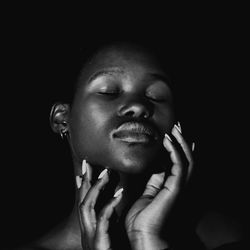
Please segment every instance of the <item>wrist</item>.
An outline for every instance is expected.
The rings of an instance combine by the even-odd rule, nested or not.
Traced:
[[[169,245],[166,241],[166,240],[161,239],[159,236],[150,234],[140,233],[139,235],[138,232],[135,236],[131,237],[129,237],[130,242],[133,250],[166,250],[171,249]]]

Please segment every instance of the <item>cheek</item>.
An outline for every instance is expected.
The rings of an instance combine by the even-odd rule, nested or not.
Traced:
[[[106,106],[94,103],[82,103],[81,106],[85,108],[74,110],[71,121],[71,143],[73,148],[73,152],[75,152],[79,158],[88,155],[93,155],[99,152],[103,152],[102,147],[105,147],[106,142],[105,139],[108,135],[108,121],[112,115],[111,108],[108,110]]]
[[[94,103],[90,105],[84,110],[81,120],[84,128],[90,132],[97,133],[104,128],[105,125],[110,118],[112,114],[111,110],[108,110],[106,106],[105,105],[101,105],[95,104]]]
[[[86,102],[81,104],[81,108],[76,110],[73,114],[71,122],[73,128],[75,128],[76,132],[79,132],[85,134],[92,133],[97,134],[100,128],[101,130],[103,127],[107,122],[110,118],[111,114],[111,107],[109,111],[106,105],[102,105],[94,102],[90,103],[86,103]]]
[[[175,113],[173,108],[169,107],[169,108],[162,109],[157,112],[156,111],[155,117],[155,121],[159,128],[161,133],[164,135],[166,133],[171,133],[171,129],[173,128],[175,120]]]

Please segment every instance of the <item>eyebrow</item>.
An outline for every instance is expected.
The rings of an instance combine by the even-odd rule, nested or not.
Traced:
[[[112,68],[114,69],[103,69],[92,74],[89,78],[87,82],[88,83],[89,83],[93,81],[99,77],[107,75],[113,75],[120,74],[124,74],[124,70],[120,69]]]

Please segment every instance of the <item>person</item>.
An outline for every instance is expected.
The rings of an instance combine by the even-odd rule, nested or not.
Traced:
[[[189,216],[190,208],[189,198],[192,180],[195,169],[194,159],[195,143],[186,139],[184,133],[185,129],[179,120],[176,107],[175,88],[170,75],[161,58],[148,48],[134,43],[120,41],[106,44],[96,49],[82,60],[76,79],[72,99],[69,103],[57,102],[53,105],[50,115],[50,122],[52,130],[68,142],[72,157],[75,179],[75,205],[69,218],[52,231],[23,249],[97,249],[101,250],[114,249],[141,249],[145,250],[168,249],[206,249],[196,234]]]

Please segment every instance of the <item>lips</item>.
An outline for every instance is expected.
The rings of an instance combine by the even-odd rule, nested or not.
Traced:
[[[152,142],[156,140],[157,138],[157,134],[155,130],[149,126],[136,122],[128,122],[124,123],[114,131],[113,130],[112,137],[115,139],[128,143],[138,143],[147,144]]]

